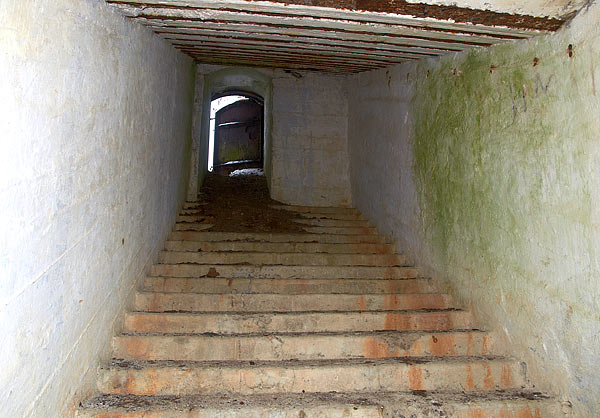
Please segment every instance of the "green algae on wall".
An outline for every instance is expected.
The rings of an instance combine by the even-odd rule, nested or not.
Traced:
[[[419,197],[422,232],[432,256],[431,262],[464,302],[473,304],[479,316],[502,325],[519,354],[525,354],[535,380],[543,386],[559,391],[573,403],[578,414],[585,416],[600,408],[600,378],[592,372],[600,356],[600,266],[599,200],[600,114],[600,71],[600,35],[594,21],[600,13],[596,4],[592,10],[558,34],[443,58],[419,64],[413,101],[414,167]]]

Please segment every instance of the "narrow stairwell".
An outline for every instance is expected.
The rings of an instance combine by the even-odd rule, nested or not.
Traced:
[[[187,202],[158,262],[135,297],[135,309],[127,314],[122,332],[113,339],[113,360],[102,369],[98,381],[99,395],[85,402],[77,413],[81,417],[498,417],[562,417],[559,402],[532,390],[520,361],[497,355],[492,336],[475,324],[470,313],[457,307],[450,296],[439,292],[433,279],[422,277],[355,209],[279,206],[271,209],[290,211],[293,221],[306,231],[299,233],[211,231],[210,220],[202,214],[203,203]]]

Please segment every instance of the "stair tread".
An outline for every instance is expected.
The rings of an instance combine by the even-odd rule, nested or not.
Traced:
[[[211,360],[207,361],[177,360],[133,360],[113,359],[108,362],[105,368],[109,369],[130,370],[157,369],[169,369],[173,368],[182,369],[212,368],[223,369],[235,369],[284,368],[288,370],[292,369],[330,367],[346,368],[366,365],[373,367],[384,365],[409,365],[463,363],[514,362],[515,358],[509,356],[491,355],[483,356],[445,356],[435,357],[431,356],[423,357],[410,356],[391,358],[368,359],[363,357],[359,358],[327,359],[293,360]]]
[[[377,406],[391,403],[400,405],[421,404],[429,408],[437,403],[440,408],[445,404],[460,404],[484,402],[553,402],[554,398],[543,392],[519,390],[504,390],[502,391],[465,393],[461,392],[380,392],[376,394],[360,392],[297,393],[285,393],[248,395],[232,394],[172,396],[121,395],[105,394],[97,396],[83,403],[83,408],[103,410],[121,408],[127,410],[177,408],[175,409],[210,408],[234,408],[238,409],[254,407],[274,406],[283,407],[294,407],[310,405],[325,405],[332,404],[366,406],[370,405]]]
[[[329,292],[325,293],[321,292],[306,294],[270,293],[263,292],[249,293],[214,292],[208,292],[201,295],[213,295],[217,296],[224,295],[237,295],[260,296],[262,295],[288,297],[294,297],[327,296],[331,295],[340,296],[359,297],[364,296],[381,297],[414,296],[416,297],[424,295],[432,295],[447,296],[447,293],[435,292],[403,293],[396,292],[392,293],[368,293],[364,292],[360,293],[351,293],[345,292],[333,293]],[[158,294],[173,295],[173,292],[168,292],[145,290],[139,290],[138,293],[143,294]],[[183,295],[189,294],[194,295],[199,294],[195,292],[177,292],[176,295],[182,294]],[[405,279],[397,279],[401,281]],[[298,280],[296,279],[288,279],[291,280]]]
[[[472,329],[459,329],[451,330],[429,331],[413,330],[415,331],[391,331],[385,330],[363,331],[350,331],[336,332],[324,331],[302,332],[290,332],[286,333],[270,332],[240,333],[223,334],[215,333],[137,333],[130,332],[118,334],[117,337],[182,337],[215,338],[244,338],[271,337],[285,337],[322,336],[387,336],[410,335],[427,335],[448,334],[489,333],[485,329],[474,328]]]
[[[386,314],[390,313],[397,314],[417,314],[440,313],[466,313],[470,311],[458,308],[443,308],[441,309],[424,309],[402,310],[392,310],[388,309],[376,310],[315,310],[293,311],[281,311],[277,310],[273,311],[194,311],[177,310],[160,312],[152,312],[133,310],[129,312],[132,314],[165,315],[208,315],[237,316],[252,316],[279,315],[287,315],[318,314]]]
[[[187,416],[207,417],[309,417],[456,416],[495,416],[509,412],[510,416],[556,416],[558,402],[546,394],[532,391],[519,360],[493,351],[493,335],[476,324],[470,311],[455,307],[449,294],[438,291],[434,281],[409,264],[405,255],[394,253],[394,246],[354,208],[292,206],[273,204],[271,208],[297,212],[291,222],[301,226],[304,232],[233,232],[203,231],[211,227],[212,217],[201,214],[198,203],[186,203],[168,240],[143,288],[136,293],[134,310],[127,312],[123,331],[113,337],[113,359],[103,366],[97,386],[104,394],[86,401],[80,409],[85,416],[131,417],[141,415],[156,418]]]
[[[557,400],[543,393],[530,391],[512,391],[462,393],[458,392],[380,392],[376,394],[359,392],[340,392],[293,394],[285,393],[251,395],[229,394],[215,394],[208,396],[147,396],[125,395],[102,395],[91,399],[82,405],[82,411],[88,417],[103,416],[107,411],[112,418],[137,416],[141,414],[150,417],[166,417],[192,416],[200,418],[228,417],[233,418],[259,418],[275,416],[283,418],[300,417],[313,418],[326,416],[332,418],[372,418],[408,416],[417,418],[483,416],[557,417],[562,416],[560,404]]]

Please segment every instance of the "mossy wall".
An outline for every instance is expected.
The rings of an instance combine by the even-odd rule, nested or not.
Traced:
[[[553,390],[573,404],[575,416],[595,416],[600,408],[600,378],[596,372],[600,358],[600,34],[600,5],[593,3],[558,33],[473,51],[357,76],[351,83],[350,120],[360,120],[361,112],[371,114],[370,133],[359,126],[348,129],[354,201],[382,230],[399,238],[399,248],[414,256],[418,263],[441,279],[465,306],[471,306],[480,319],[504,335],[507,351],[526,360],[532,380],[541,388]],[[385,187],[393,207],[406,209],[393,211],[377,209],[372,202]],[[391,123],[396,125],[393,131],[385,128]],[[396,184],[391,190],[384,183]],[[387,141],[389,145],[371,147]]]

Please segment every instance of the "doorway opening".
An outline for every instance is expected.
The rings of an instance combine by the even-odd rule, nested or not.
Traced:
[[[230,175],[241,170],[245,172],[254,171],[262,174],[264,154],[264,101],[261,96],[243,91],[229,91],[224,93],[216,94],[211,97],[208,160],[208,171],[224,175]]]

